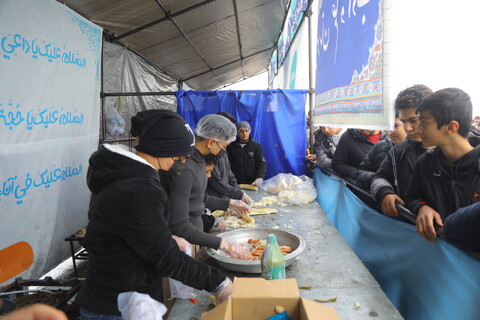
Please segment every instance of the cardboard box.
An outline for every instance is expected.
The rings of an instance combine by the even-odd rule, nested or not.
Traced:
[[[275,315],[275,307],[279,305],[284,307],[290,317],[294,320],[311,320],[315,319],[330,320],[335,320],[339,319],[335,310],[331,308],[301,297],[300,296],[296,279],[270,280],[266,280],[262,278],[235,278],[232,298],[224,302],[213,309],[203,314],[201,320],[262,320]]]

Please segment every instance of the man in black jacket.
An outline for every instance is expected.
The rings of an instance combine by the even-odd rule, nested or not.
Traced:
[[[262,183],[266,173],[266,162],[264,157],[263,150],[260,144],[252,140],[250,136],[251,130],[249,123],[245,121],[242,121],[237,124],[237,139],[227,147],[229,161],[231,165],[231,169],[235,176],[239,184],[250,184],[258,186]]]
[[[411,212],[417,215],[416,227],[419,234],[427,240],[432,241],[436,239],[437,233],[435,226],[443,227],[443,221],[452,213],[458,209],[480,201],[480,146],[473,148],[467,140],[472,114],[472,104],[468,94],[457,88],[448,88],[437,91],[424,99],[419,106],[418,110],[420,114],[420,127],[422,142],[425,146],[437,146],[432,152],[428,152],[419,157],[415,165],[413,177],[407,195],[407,205]]]
[[[404,129],[407,134],[407,138],[404,142],[400,142],[391,149],[371,180],[370,191],[378,204],[382,213],[391,216],[398,216],[398,212],[395,206],[396,203],[403,204],[417,158],[424,153],[427,148],[423,146],[420,134],[418,114],[416,110],[422,99],[431,94],[432,90],[424,85],[415,85],[401,91],[397,96],[395,102],[395,108],[398,113]]]
[[[214,292],[222,298],[230,294],[233,286],[228,278],[219,271],[196,261],[180,250],[168,227],[169,213],[166,193],[162,187],[158,170],[164,177],[180,174],[185,161],[193,151],[193,133],[181,116],[173,112],[165,110],[149,110],[138,113],[132,120],[132,135],[137,137],[138,146],[136,154],[117,146],[105,144],[90,157],[86,183],[92,192],[88,215],[89,219],[85,241],[85,246],[88,251],[89,266],[85,283],[76,298],[83,319],[113,318],[120,315],[117,303],[117,297],[121,292],[135,291],[149,294],[152,298],[161,301],[162,277],[170,277],[196,288]]]
[[[380,131],[376,130],[354,129],[348,129],[341,137],[334,155],[332,163],[332,169],[341,176],[345,178],[351,179],[354,184],[360,172],[358,168],[360,164],[372,147],[379,141],[384,139],[385,137],[381,135]]]

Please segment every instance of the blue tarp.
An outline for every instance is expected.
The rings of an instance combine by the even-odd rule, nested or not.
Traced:
[[[380,284],[385,293],[403,316],[407,319],[480,319],[478,303],[480,298],[480,262],[461,250],[440,239],[434,242],[428,242],[416,233],[415,226],[391,219],[363,204],[345,185],[341,180],[323,174],[319,169],[314,169],[314,178],[318,196],[317,200],[330,220]]]
[[[266,179],[280,173],[291,173],[295,175],[305,174],[306,130],[306,120],[305,107],[307,90],[248,90],[246,91],[177,91],[176,96],[178,101],[177,112],[182,115],[193,129],[200,118],[208,114],[220,112],[228,112],[239,121],[248,121],[252,129],[252,138],[261,144],[267,164],[267,170]]]

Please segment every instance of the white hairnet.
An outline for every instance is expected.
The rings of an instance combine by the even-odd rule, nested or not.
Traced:
[[[236,127],[230,120],[223,116],[215,114],[210,114],[203,117],[198,121],[196,129],[195,128],[196,135],[205,139],[214,139],[219,142],[231,142],[235,140],[237,131]]]

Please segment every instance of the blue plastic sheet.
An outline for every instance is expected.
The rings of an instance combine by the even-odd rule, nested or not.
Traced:
[[[434,242],[428,242],[416,233],[415,226],[391,219],[363,204],[345,185],[342,181],[324,174],[318,169],[314,169],[314,179],[318,195],[317,200],[329,218],[379,283],[386,294],[402,315],[407,319],[480,319],[480,313],[478,305],[480,294],[480,262],[461,250],[440,239]]]
[[[252,129],[252,138],[261,144],[267,164],[266,179],[280,173],[291,173],[295,175],[305,174],[306,130],[306,121],[305,106],[307,94],[307,90],[249,90],[247,91],[177,91],[176,96],[178,101],[177,112],[182,115],[192,128],[196,127],[198,120],[205,115],[222,111],[229,113],[240,121],[248,121]]]

